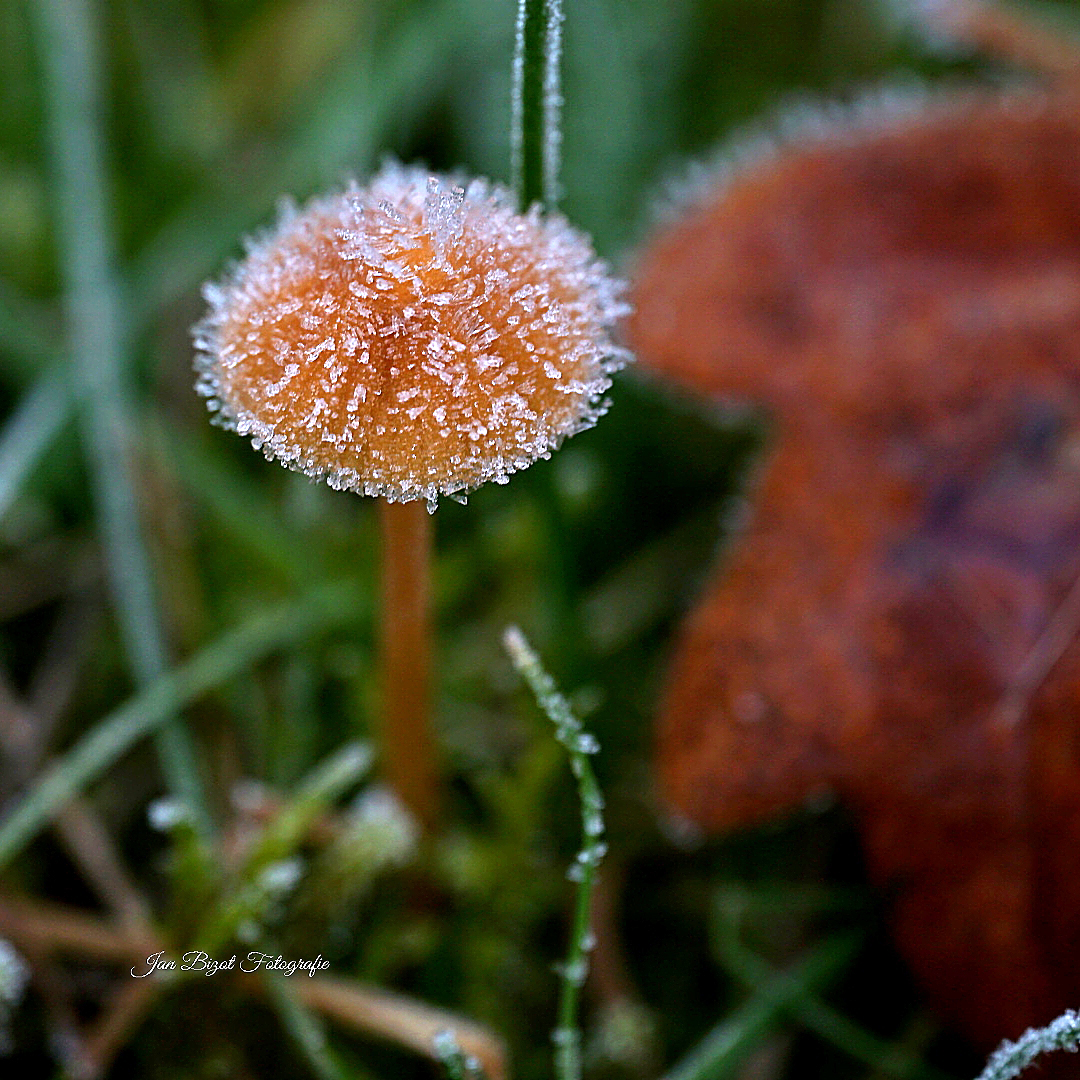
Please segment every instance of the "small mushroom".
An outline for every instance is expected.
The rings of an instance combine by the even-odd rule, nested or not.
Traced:
[[[564,438],[590,425],[603,410],[601,397],[624,356],[610,342],[607,330],[623,311],[619,285],[609,277],[585,238],[558,215],[517,214],[510,193],[479,180],[462,187],[418,170],[389,164],[366,187],[314,200],[300,212],[286,211],[276,229],[250,246],[248,256],[220,283],[205,288],[211,311],[196,329],[198,388],[223,423],[248,436],[268,457],[344,488],[396,502],[464,494],[490,479],[499,482],[552,451]]]
[[[248,255],[218,283],[205,286],[210,312],[195,329],[197,385],[218,422],[248,436],[266,456],[341,488],[384,499],[384,766],[400,796],[425,825],[436,818],[435,767],[426,720],[429,528],[423,509],[434,510],[440,495],[458,499],[488,480],[504,484],[511,474],[550,454],[564,438],[590,426],[603,411],[610,376],[628,357],[610,341],[609,328],[627,310],[620,298],[623,285],[611,277],[586,238],[556,213],[517,213],[510,192],[479,179],[464,184],[391,162],[364,189],[356,186],[284,212],[276,228],[249,244]]]

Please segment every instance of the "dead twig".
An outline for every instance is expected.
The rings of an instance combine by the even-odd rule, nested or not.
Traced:
[[[507,1080],[507,1059],[505,1047],[496,1035],[484,1026],[455,1014],[359,982],[324,976],[299,979],[294,986],[296,996],[303,1004],[344,1025],[365,1033],[373,1034],[397,1043],[436,1061],[435,1036],[444,1030],[453,1032],[464,1053],[479,1060],[489,1080]],[[258,981],[252,980],[252,988],[258,986]]]
[[[507,1055],[501,1040],[486,1027],[453,1013],[351,980],[319,976],[298,978],[293,983],[298,1001],[346,1027],[389,1040],[435,1060],[435,1035],[452,1030],[465,1054],[477,1057],[490,1080],[507,1080]],[[145,966],[148,957],[166,950],[162,941],[142,927],[117,927],[105,921],[61,905],[0,896],[0,936],[8,937],[21,948],[47,956],[55,953],[121,964]],[[138,978],[120,990],[86,1040],[79,1066],[81,1080],[100,1075],[150,1008],[164,985],[155,978]],[[252,995],[264,994],[261,979],[245,976],[238,981]]]
[[[28,945],[49,954],[57,953],[110,962],[130,963],[134,960],[143,960],[164,948],[159,938],[147,927],[119,927],[73,908],[38,900],[31,901],[0,895],[0,936],[8,937],[21,947]]]
[[[54,823],[55,830],[87,881],[116,918],[125,926],[147,930],[150,920],[150,905],[129,875],[115,848],[112,839],[97,814],[85,799],[75,798],[61,809]]]
[[[33,983],[46,1011],[51,1048],[65,1070],[72,1070],[83,1053],[84,1041],[71,991],[70,981],[45,951],[23,940],[20,944],[20,951],[29,967]]]
[[[91,1028],[83,1046],[83,1051],[72,1072],[74,1080],[93,1080],[105,1074],[115,1057],[129,1041],[134,1032],[150,1011],[163,989],[163,985],[158,979],[146,978],[123,983],[108,1003],[100,1017]]]

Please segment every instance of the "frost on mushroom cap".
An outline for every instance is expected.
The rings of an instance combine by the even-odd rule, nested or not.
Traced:
[[[463,187],[418,169],[389,164],[363,189],[351,184],[343,193],[316,199],[300,210],[286,210],[275,230],[251,244],[246,258],[220,283],[205,286],[210,312],[195,329],[197,388],[223,424],[247,435],[268,456],[333,486],[399,501],[468,492],[488,480],[499,482],[556,448],[563,438],[591,425],[602,412],[610,374],[629,358],[610,341],[609,328],[628,309],[620,299],[623,287],[596,257],[587,239],[557,214],[517,214],[508,191],[478,179]]]

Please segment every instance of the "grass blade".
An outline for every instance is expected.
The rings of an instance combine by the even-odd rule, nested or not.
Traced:
[[[977,1080],[1012,1080],[1044,1054],[1057,1050],[1076,1052],[1080,1046],[1080,1016],[1074,1010],[1068,1010],[1043,1028],[1029,1029],[1015,1042],[1005,1041],[994,1053]]]
[[[87,0],[43,0],[33,7],[37,14],[47,97],[47,113],[54,162],[59,241],[65,310],[84,443],[88,454],[112,592],[131,669],[138,684],[148,684],[168,668],[164,638],[158,616],[147,555],[140,534],[131,457],[136,418],[126,390],[123,363],[125,329],[118,288],[112,269],[112,229],[109,221],[98,74],[101,69],[91,8]],[[179,717],[167,717],[158,725],[155,737],[161,766],[170,790],[187,803],[203,829],[209,829],[209,814],[191,740]]]
[[[759,986],[753,997],[709,1032],[694,1049],[667,1074],[666,1080],[719,1080],[735,1074],[747,1055],[785,1019],[793,1003],[825,988],[847,967],[862,940],[862,934],[849,934],[828,940],[792,970],[777,973]]]
[[[582,1071],[581,1052],[582,1035],[577,1020],[578,999],[588,972],[588,952],[591,947],[590,914],[596,871],[608,848],[604,841],[603,798],[589,758],[600,750],[595,738],[586,732],[519,629],[511,626],[504,635],[504,645],[514,665],[531,689],[540,707],[554,725],[557,740],[569,753],[572,772],[577,782],[582,816],[582,847],[568,875],[577,885],[567,959],[559,970],[562,983],[554,1039],[556,1046],[555,1069],[557,1080],[580,1080]]]
[[[324,91],[299,128],[282,138],[280,153],[267,155],[273,167],[244,188],[204,192],[176,215],[138,258],[131,274],[134,325],[141,327],[164,307],[219,270],[223,261],[239,250],[238,238],[263,221],[285,192],[300,196],[352,173],[370,170],[389,131],[407,130],[428,99],[432,83],[451,78],[455,43],[488,29],[473,17],[473,9],[459,0],[442,0],[422,6],[398,30],[395,37],[373,56],[362,50],[323,80]]]
[[[560,117],[562,104],[560,71],[562,22],[564,17],[561,0],[519,0],[513,66],[511,138],[511,163],[512,185],[518,196],[519,206],[523,210],[538,202],[550,209],[555,208],[558,198],[561,134]]]
[[[245,867],[245,875],[253,876],[270,863],[293,855],[314,820],[322,813],[346,790],[357,782],[368,771],[374,754],[368,745],[361,743],[350,743],[323,762],[305,778],[292,797],[272,821],[266,826]]]
[[[196,654],[187,662],[149,684],[124,705],[104,718],[36,781],[28,794],[0,824],[0,869],[7,865],[36,835],[63,804],[97,778],[138,741],[164,724],[177,710],[251,666],[267,654],[298,641],[322,627],[353,617],[352,592],[339,587],[323,586],[304,600],[262,611]]]
[[[40,378],[9,420],[0,437],[0,519],[6,514],[24,482],[43,452],[68,420],[72,402],[66,385],[57,373],[51,372]]]
[[[320,1080],[347,1080],[347,1075],[330,1050],[324,1028],[320,1020],[296,998],[285,978],[268,972],[262,978],[269,999],[281,1021],[282,1025],[305,1060],[313,1076]]]
[[[784,1007],[788,1015],[838,1049],[883,1074],[901,1080],[947,1080],[946,1074],[922,1062],[904,1047],[879,1038],[824,1002],[807,987],[803,992],[791,998]],[[736,910],[733,918],[720,918],[715,922],[713,938],[718,954],[728,973],[758,993],[763,992],[775,977],[775,973],[767,962],[741,943],[738,937],[738,914],[739,898],[735,895]]]

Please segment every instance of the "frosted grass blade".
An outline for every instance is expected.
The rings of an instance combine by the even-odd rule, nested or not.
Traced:
[[[561,36],[564,17],[561,0],[519,0],[516,26],[512,78],[511,123],[511,164],[512,186],[518,196],[520,209],[525,210],[535,203],[541,203],[549,209],[554,209],[558,201],[561,142]]]
[[[1012,1080],[1042,1055],[1057,1050],[1076,1052],[1080,1047],[1080,1014],[1072,1010],[1068,1010],[1045,1027],[1028,1029],[1016,1042],[1005,1041],[994,1053],[977,1080]]]
[[[504,632],[504,646],[518,672],[530,687],[539,706],[553,724],[557,741],[568,751],[572,771],[578,786],[582,820],[582,846],[567,876],[577,884],[567,959],[558,969],[561,981],[557,1023],[553,1036],[555,1044],[555,1071],[557,1080],[580,1080],[582,1072],[581,1048],[582,1036],[577,1020],[578,1000],[589,969],[588,953],[592,946],[590,911],[596,872],[607,850],[604,840],[603,798],[589,758],[600,749],[594,737],[586,732],[518,627],[510,627]]]

